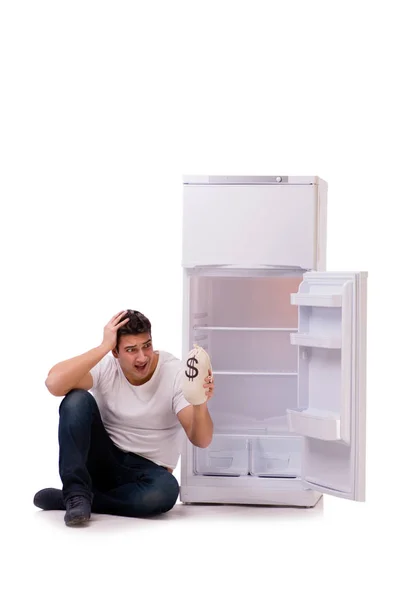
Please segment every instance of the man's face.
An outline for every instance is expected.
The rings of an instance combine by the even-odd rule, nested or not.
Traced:
[[[125,375],[135,380],[140,381],[146,378],[150,374],[153,365],[154,353],[151,336],[149,333],[134,335],[124,335],[120,337],[118,350],[113,350],[114,357],[118,359],[121,367]]]

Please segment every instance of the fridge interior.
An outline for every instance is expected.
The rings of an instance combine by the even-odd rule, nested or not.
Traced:
[[[254,275],[255,269],[235,273],[227,271],[222,274],[192,274],[189,278],[190,349],[195,342],[206,349],[211,358],[215,383],[214,395],[208,406],[214,425],[214,435],[211,445],[204,449],[193,447],[194,474],[211,476],[300,477],[302,437],[289,432],[286,410],[298,408],[298,347],[291,343],[290,334],[298,332],[298,307],[291,304],[291,294],[296,293],[303,278],[302,269],[291,272],[263,271],[261,276]]]

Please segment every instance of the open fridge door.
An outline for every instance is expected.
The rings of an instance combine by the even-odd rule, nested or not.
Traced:
[[[338,273],[310,272],[305,274],[298,293],[291,295],[291,302],[299,307],[299,332],[291,334],[291,342],[298,346],[298,408],[287,410],[290,431],[304,437],[301,472],[303,483],[309,488],[348,499],[360,501],[365,501],[365,448],[366,426],[366,335],[367,273]]]

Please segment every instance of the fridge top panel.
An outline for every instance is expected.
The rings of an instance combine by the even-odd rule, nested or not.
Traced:
[[[254,176],[248,175],[244,176],[232,175],[225,176],[219,175],[183,175],[183,183],[187,185],[219,185],[238,185],[242,184],[247,185],[255,184],[256,185],[280,185],[285,184],[289,185],[293,184],[300,185],[317,185],[322,182],[327,183],[318,176],[292,176],[282,175],[260,176]]]
[[[225,185],[212,184],[208,185],[183,185],[183,219],[182,266],[189,267],[208,265],[232,265],[243,266],[264,265],[287,268],[318,269],[325,267],[326,225],[325,212],[325,194],[319,194],[323,186],[311,185],[263,185],[257,184]]]

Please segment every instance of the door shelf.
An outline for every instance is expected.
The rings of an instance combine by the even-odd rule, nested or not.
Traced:
[[[342,307],[342,296],[335,294],[331,295],[323,294],[316,295],[318,294],[311,295],[309,294],[291,293],[291,304],[299,306],[322,307]]]
[[[339,349],[342,347],[341,339],[337,337],[332,336],[324,337],[313,335],[306,333],[295,333],[290,335],[291,342],[293,345],[322,348]]]
[[[304,436],[325,440],[332,441],[341,439],[340,432],[340,415],[336,413],[311,408],[309,409],[287,409],[287,414],[289,427],[289,431]]]

